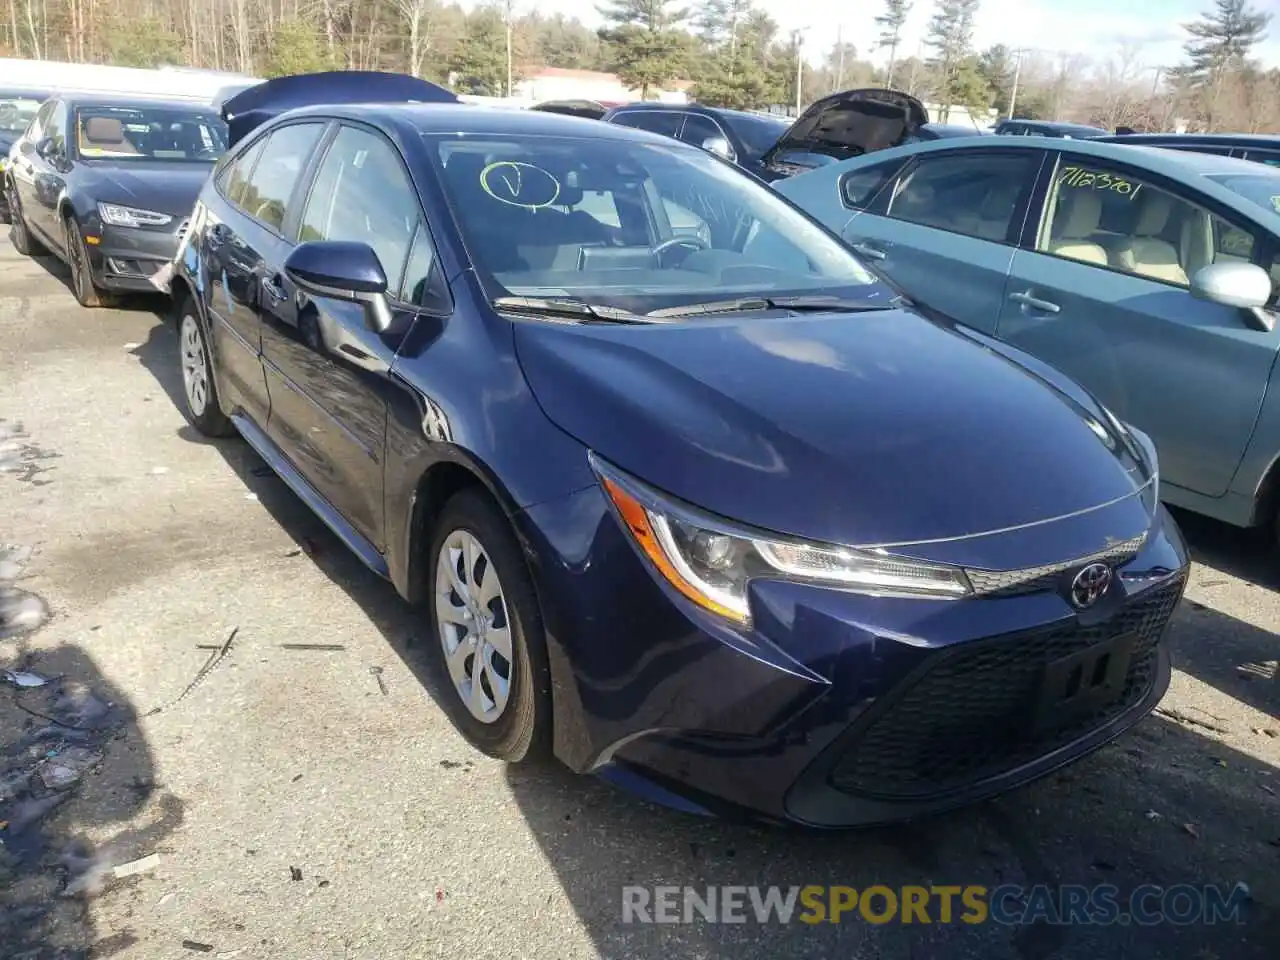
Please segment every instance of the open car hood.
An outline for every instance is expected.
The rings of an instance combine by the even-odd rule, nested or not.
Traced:
[[[902,91],[868,88],[836,93],[815,102],[805,110],[762,159],[766,166],[785,152],[801,152],[822,155],[842,160],[894,146],[919,127],[929,122],[927,110],[918,99]]]
[[[458,98],[444,87],[407,75],[368,71],[332,71],[312,74],[284,76],[256,84],[226,100],[221,107],[221,115],[228,125],[229,145],[233,146],[260,125],[280,114],[295,108],[328,104],[371,103],[459,103]]]

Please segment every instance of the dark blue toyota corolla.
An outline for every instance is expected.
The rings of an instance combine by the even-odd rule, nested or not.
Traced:
[[[360,558],[421,608],[456,726],[481,750],[511,762],[546,753],[682,808],[837,828],[898,819],[962,804],[1029,780],[1094,750],[1150,712],[1169,684],[1163,634],[1186,581],[1186,547],[1158,500],[1154,448],[1067,379],[1010,348],[914,307],[820,226],[761,184],[701,150],[640,131],[557,115],[433,103],[450,95],[419,81],[361,74],[357,95],[401,103],[334,105],[351,80],[333,75],[268,82],[227,103],[233,145],[202,192],[175,279],[188,417],[205,434],[240,433]],[[284,109],[308,98],[328,105]]]

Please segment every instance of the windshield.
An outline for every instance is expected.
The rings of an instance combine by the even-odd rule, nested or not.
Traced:
[[[424,135],[439,164],[442,184],[473,261],[492,296],[572,296],[637,312],[736,297],[788,294],[865,295],[879,282],[842,244],[763,185],[703,151],[680,145],[621,140],[543,136],[437,135]]]
[[[226,125],[215,113],[206,109],[171,106],[94,106],[81,106],[76,112],[77,149],[81,158],[88,160],[109,159],[113,161],[151,160],[213,162],[225,151],[227,142]]]
[[[1273,214],[1280,214],[1280,174],[1213,174],[1207,175],[1209,179],[1223,186]]]
[[[0,96],[0,133],[20,133],[25,130],[34,116],[39,110],[42,100],[27,97],[18,97]]]
[[[742,141],[754,158],[759,158],[773,146],[790,125],[789,121],[767,117],[744,114],[721,114],[720,117]]]

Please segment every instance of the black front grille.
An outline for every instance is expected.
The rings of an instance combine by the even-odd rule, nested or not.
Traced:
[[[918,672],[881,700],[863,720],[829,775],[833,786],[843,792],[867,797],[917,799],[953,792],[1032,761],[1083,736],[1134,707],[1148,694],[1155,679],[1159,642],[1182,592],[1185,576],[1147,591],[1104,623],[1093,626],[1069,626],[972,642],[939,653]],[[1101,642],[1128,635],[1135,639],[1118,698],[1048,730],[1034,723],[1046,666]]]

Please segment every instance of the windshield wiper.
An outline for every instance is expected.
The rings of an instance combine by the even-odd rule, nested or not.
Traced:
[[[833,296],[812,295],[773,297],[750,297],[700,303],[662,309],[648,313],[646,318],[665,319],[713,314],[770,310],[788,310],[800,312],[868,312],[895,309],[908,305],[908,301],[900,296],[885,300],[866,300]]]
[[[492,302],[493,308],[543,316],[570,319],[580,322],[655,323],[660,321],[624,309],[602,304],[591,303],[576,297],[545,297],[506,296],[495,298]]]

